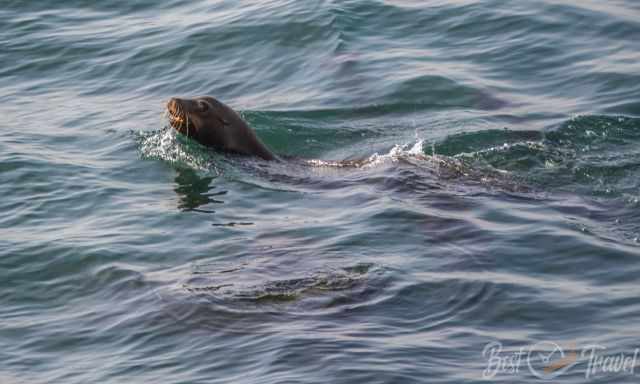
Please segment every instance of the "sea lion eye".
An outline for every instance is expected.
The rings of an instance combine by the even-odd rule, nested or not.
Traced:
[[[209,110],[209,107],[208,103],[204,102],[199,102],[199,107],[201,112],[205,112]]]

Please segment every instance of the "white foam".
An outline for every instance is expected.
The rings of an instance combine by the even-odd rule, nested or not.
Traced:
[[[369,157],[367,161],[362,166],[377,166],[386,162],[395,162],[402,158],[411,157],[424,157],[423,148],[424,140],[420,140],[413,144],[410,143],[402,145],[396,144],[388,153],[380,155],[381,154],[376,153]]]
[[[197,170],[209,172],[213,171],[218,172],[217,168],[210,157],[208,153],[203,153],[195,148],[190,149],[185,145],[180,143],[174,130],[172,129],[163,129],[163,130],[151,133],[143,132],[139,132],[140,142],[139,149],[143,157],[152,158],[179,164],[184,164]]]
[[[306,161],[307,164],[316,167],[346,168],[347,167],[351,168],[355,167],[360,168],[374,167],[385,163],[397,161],[402,158],[415,157],[426,158],[427,156],[423,152],[424,140],[418,140],[414,143],[409,143],[401,145],[397,144],[386,153],[384,154],[375,153],[366,159],[359,161],[332,161],[312,159]]]

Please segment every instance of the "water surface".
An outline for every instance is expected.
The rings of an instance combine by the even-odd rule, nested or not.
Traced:
[[[640,7],[636,1],[366,1],[136,1],[7,1],[0,11],[0,128],[0,306],[0,380],[4,383],[214,383],[467,383],[482,381],[488,362],[483,352],[489,343],[501,343],[504,356],[544,341],[566,346],[603,345],[603,354],[631,354],[640,346],[638,285],[640,248]],[[166,99],[211,94],[239,110],[265,143],[287,161],[275,163],[218,154],[174,133],[162,116]],[[525,364],[517,373],[501,372],[488,381],[540,382]],[[587,366],[584,360],[555,381],[584,383]],[[599,373],[592,382],[636,383],[635,374]],[[363,160],[360,167],[337,167],[334,161]]]

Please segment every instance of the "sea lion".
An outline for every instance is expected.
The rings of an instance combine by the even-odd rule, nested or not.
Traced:
[[[172,127],[182,134],[194,139],[203,145],[213,148],[220,151],[259,157],[265,160],[276,160],[277,158],[258,138],[255,133],[236,111],[218,100],[210,96],[204,96],[191,99],[172,98],[167,104],[169,120]]]

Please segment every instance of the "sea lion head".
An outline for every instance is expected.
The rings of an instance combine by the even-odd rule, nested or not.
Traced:
[[[267,160],[277,159],[257,137],[255,133],[236,111],[211,96],[201,96],[189,99],[173,98],[168,101],[166,106],[171,126],[182,134],[194,139],[203,145],[227,152],[257,156]]]
[[[212,97],[207,96],[190,99],[171,98],[167,104],[167,109],[171,126],[181,133],[189,137],[197,138],[199,132],[205,131],[219,131],[223,129],[226,122],[218,106],[219,102]]]

